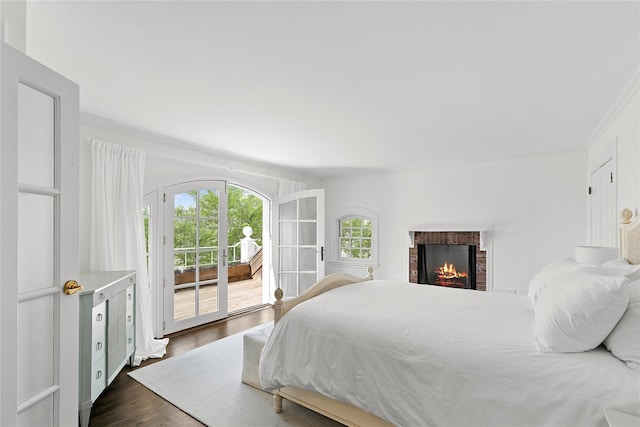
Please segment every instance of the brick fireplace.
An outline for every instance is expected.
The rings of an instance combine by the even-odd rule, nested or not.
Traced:
[[[413,231],[413,243],[409,250],[409,282],[419,284],[419,248],[424,245],[430,245],[473,246],[472,251],[475,255],[475,263],[474,272],[470,272],[470,276],[475,276],[475,289],[481,291],[486,291],[487,283],[487,251],[483,246],[481,240],[481,232],[477,231]]]

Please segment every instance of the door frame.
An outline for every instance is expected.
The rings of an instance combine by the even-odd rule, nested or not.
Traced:
[[[169,333],[164,331],[164,293],[165,287],[164,282],[165,276],[164,243],[165,212],[163,198],[166,189],[173,186],[196,181],[223,181],[227,184],[247,189],[263,199],[263,270],[262,283],[263,295],[262,299],[264,303],[272,302],[275,289],[275,283],[271,261],[272,253],[271,221],[272,215],[273,197],[268,195],[262,190],[257,189],[249,183],[245,183],[240,180],[233,180],[228,177],[220,176],[205,176],[199,175],[164,181],[155,184],[149,188],[145,188],[145,199],[148,199],[151,206],[156,206],[155,212],[151,213],[151,222],[156,224],[152,228],[152,233],[155,233],[155,242],[151,242],[157,256],[150,262],[149,269],[157,272],[156,280],[150,282],[156,296],[154,300],[154,335],[157,339]],[[155,205],[152,200],[155,196]]]
[[[163,293],[164,297],[163,310],[163,334],[175,332],[227,317],[228,313],[228,286],[227,239],[228,230],[227,217],[227,188],[228,182],[223,180],[196,180],[179,183],[163,188],[163,202],[164,220],[162,257],[163,261]],[[218,311],[177,321],[168,321],[167,316],[175,310],[173,287],[174,262],[168,262],[169,256],[174,257],[173,238],[174,227],[173,222],[173,214],[169,214],[170,206],[169,193],[175,190],[176,194],[189,191],[197,191],[209,188],[220,188],[218,211],[218,283],[217,291]]]
[[[161,268],[163,255],[162,251],[163,247],[161,243],[163,234],[163,210],[159,202],[159,189],[144,193],[143,200],[143,206],[149,206],[150,210],[149,215],[148,240],[148,251],[149,255],[148,266],[148,279],[151,286],[151,301],[153,302],[152,319],[152,326],[154,338],[163,338],[163,288],[160,284],[163,278],[163,272]]]
[[[587,242],[591,245],[597,243],[592,241],[593,229],[592,224],[593,214],[597,201],[590,195],[593,188],[593,184],[592,179],[595,172],[610,161],[613,175],[613,196],[614,200],[613,213],[614,218],[617,218],[618,206],[618,191],[617,160],[618,146],[616,137],[598,154],[594,161],[590,163],[588,171],[588,180],[589,192],[587,202],[588,206],[587,213]],[[619,236],[617,230],[617,222],[609,225],[617,244],[619,244]]]
[[[316,197],[317,201],[316,208],[316,269],[316,275],[315,282],[321,279],[325,274],[326,251],[325,250],[325,196],[324,189],[310,189],[284,195],[273,201],[273,235],[272,242],[273,248],[272,252],[273,267],[276,287],[282,287],[279,279],[280,271],[280,205],[295,200],[297,201],[304,198]],[[296,288],[298,296],[301,293],[299,275],[305,271],[300,270],[299,257],[299,250],[301,246],[308,246],[299,244],[299,228],[297,228],[296,234],[297,244],[293,246],[287,245],[291,248],[295,247],[297,249],[296,274]],[[306,221],[300,219],[299,210],[297,213],[296,224]]]

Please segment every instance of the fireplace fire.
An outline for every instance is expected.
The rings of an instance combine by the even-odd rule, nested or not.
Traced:
[[[476,289],[475,276],[475,262],[476,256],[475,249],[475,245],[424,244],[418,245],[418,283],[468,289]]]
[[[453,264],[449,264],[445,262],[443,265],[435,270],[436,276],[436,284],[441,285],[441,284],[446,286],[446,282],[452,282],[461,281],[465,284],[468,279],[469,275],[465,272],[458,272]]]

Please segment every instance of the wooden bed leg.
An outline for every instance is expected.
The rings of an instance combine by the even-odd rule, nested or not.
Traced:
[[[274,393],[274,408],[276,413],[280,413],[282,410],[282,396],[280,395],[278,390],[277,389]]]

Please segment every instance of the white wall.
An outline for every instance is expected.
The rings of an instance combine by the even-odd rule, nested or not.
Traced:
[[[631,209],[635,215],[640,214],[640,85],[638,72],[637,72],[619,98],[617,103],[613,106],[610,114],[601,125],[601,129],[589,146],[588,157],[591,166],[604,150],[613,142],[617,142],[617,213],[624,208]]]
[[[380,278],[408,280],[408,230],[418,224],[441,225],[473,225],[494,225],[493,261],[493,288],[515,289],[520,293],[526,293],[529,280],[543,265],[555,258],[573,256],[574,246],[585,244],[586,215],[585,204],[587,152],[563,154],[488,163],[417,170],[352,177],[325,179],[327,221],[333,221],[336,213],[348,206],[361,206],[379,213],[380,253],[380,268],[373,274]],[[331,236],[327,235],[327,250],[332,251]],[[327,273],[335,272],[340,268],[328,266]],[[361,275],[364,271],[339,269]]]
[[[0,29],[1,39],[5,42],[21,52],[25,52],[26,48],[26,26],[27,4],[26,0],[14,0],[12,1],[0,1]]]

